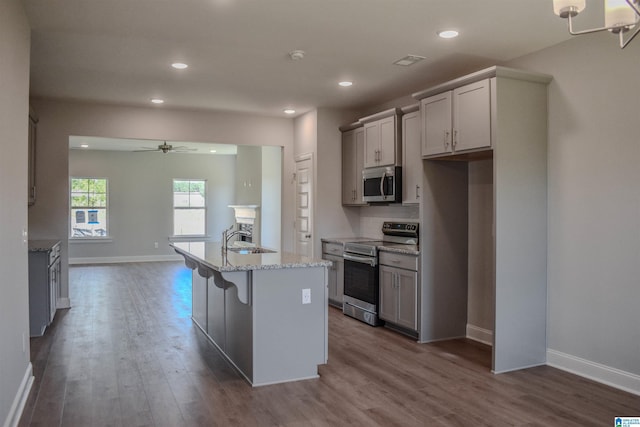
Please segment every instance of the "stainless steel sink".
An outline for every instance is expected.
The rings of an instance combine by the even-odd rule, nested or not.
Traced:
[[[226,250],[231,251],[240,254],[256,254],[271,253],[275,253],[276,251],[264,248],[258,247],[230,247]]]

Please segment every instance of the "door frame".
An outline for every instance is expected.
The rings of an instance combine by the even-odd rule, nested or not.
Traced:
[[[294,234],[293,251],[298,255],[297,236],[298,228],[297,207],[298,197],[297,188],[298,181],[297,170],[298,170],[297,163],[303,161],[310,160],[312,169],[311,174],[310,197],[310,205],[309,214],[310,212],[309,228],[311,231],[311,237],[310,242],[311,250],[310,257],[314,257],[315,253],[315,247],[314,243],[315,233],[315,172],[316,168],[313,151],[306,153],[300,154],[294,157],[294,202],[293,206],[294,212]]]

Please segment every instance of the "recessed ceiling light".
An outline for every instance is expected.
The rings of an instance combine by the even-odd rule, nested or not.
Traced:
[[[213,149],[209,151],[211,152],[209,153],[215,153],[218,151],[214,149]]]
[[[457,37],[459,34],[459,32],[455,30],[442,30],[437,33],[439,37],[447,39],[449,39]]]
[[[343,81],[339,82],[339,85],[343,87],[348,87],[353,85],[353,82],[349,81]]]
[[[151,102],[154,104],[163,104],[165,100],[157,98],[153,98],[152,100],[151,98]]]
[[[295,114],[296,110],[288,108],[289,109],[285,109],[282,111],[286,114],[290,114],[288,115]]]
[[[176,69],[184,69],[188,68],[188,64],[184,63],[176,62],[177,63],[172,63],[171,66]]]
[[[80,147],[83,148],[87,148],[90,146],[87,144],[81,144]]]

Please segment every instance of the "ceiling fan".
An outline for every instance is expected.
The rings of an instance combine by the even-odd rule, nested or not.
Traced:
[[[160,151],[164,153],[174,152],[181,153],[194,151],[198,150],[195,148],[191,148],[184,146],[173,146],[164,141],[163,144],[158,145],[157,148],[145,147],[141,147],[144,149],[138,150],[134,150],[134,152],[151,152]]]

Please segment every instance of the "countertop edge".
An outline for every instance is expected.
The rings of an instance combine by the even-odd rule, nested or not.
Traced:
[[[283,269],[304,268],[327,267],[332,267],[332,262],[327,260],[317,259],[312,259],[308,261],[275,263],[232,265],[217,265],[190,252],[174,245],[175,244],[170,244],[174,251],[183,256],[194,260],[203,266],[222,273],[227,272],[252,271],[257,270],[268,270]],[[280,253],[293,256],[293,257],[297,257],[298,255],[282,252]],[[221,256],[224,260],[224,255]]]

